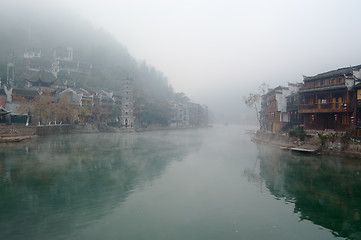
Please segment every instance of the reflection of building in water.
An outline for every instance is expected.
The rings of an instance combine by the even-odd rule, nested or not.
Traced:
[[[184,142],[158,134],[138,135],[131,133],[123,134],[60,135],[54,138],[22,143],[14,150],[6,149],[0,149],[0,224],[1,228],[0,239],[12,239],[5,234],[12,233],[13,227],[24,229],[37,229],[41,225],[51,232],[59,232],[59,228],[64,232],[70,232],[81,223],[83,227],[89,225],[110,213],[129,197],[135,189],[161,176],[165,171],[169,163],[183,159],[186,154],[200,143],[193,139]],[[39,234],[36,239],[47,239],[50,237]],[[18,234],[29,234],[25,230]],[[27,218],[31,219],[31,222],[23,220]],[[18,238],[29,238],[23,235]]]
[[[261,147],[259,155],[260,163],[260,175],[265,181],[266,186],[275,197],[282,198],[295,204],[295,212],[299,212],[301,220],[309,220],[316,224],[320,225],[333,231],[335,235],[352,239],[360,238],[361,228],[361,222],[360,218],[361,210],[360,204],[361,200],[361,162],[347,159],[313,156],[297,156],[290,153],[268,148]]]

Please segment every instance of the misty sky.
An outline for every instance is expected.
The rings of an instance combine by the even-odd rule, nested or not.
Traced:
[[[198,102],[207,104],[219,111],[237,111],[242,108],[241,97],[252,91],[256,91],[262,81],[273,87],[291,82],[302,82],[302,75],[312,75],[345,66],[361,64],[361,1],[353,0],[326,0],[322,1],[308,0],[297,1],[275,0],[241,0],[237,1],[227,0],[185,0],[181,1],[153,0],[64,0],[60,2],[78,15],[113,34],[137,60],[145,60],[166,75],[176,91],[183,91],[192,99]]]

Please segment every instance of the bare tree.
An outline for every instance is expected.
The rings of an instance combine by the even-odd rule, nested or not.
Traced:
[[[47,123],[51,121],[54,115],[54,104],[53,104],[51,95],[49,91],[44,91],[44,93],[35,97],[32,102],[33,108],[33,114],[39,118],[40,123],[46,124]]]
[[[65,94],[61,95],[57,101],[51,105],[54,105],[54,114],[56,119],[55,120],[59,122],[69,123],[72,122],[73,114],[73,109],[71,105],[71,102],[70,97],[68,94]]]
[[[242,100],[248,107],[253,108],[255,109],[256,113],[257,119],[260,125],[260,128],[262,128],[262,122],[260,118],[258,109],[257,104],[261,101],[262,97],[266,92],[268,88],[268,85],[264,83],[263,83],[259,86],[258,91],[258,93],[249,93],[249,95],[247,96],[243,96]]]

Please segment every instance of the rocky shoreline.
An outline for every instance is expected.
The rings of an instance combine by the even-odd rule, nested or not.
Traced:
[[[304,152],[324,155],[343,156],[341,157],[361,158],[361,143],[352,141],[349,139],[345,140],[344,136],[340,135],[335,137],[335,133],[331,133],[323,135],[316,133],[309,134],[303,141],[296,137],[291,137],[286,133],[274,133],[257,131],[252,137],[252,141],[256,143],[269,145],[275,147],[286,150],[299,149]]]

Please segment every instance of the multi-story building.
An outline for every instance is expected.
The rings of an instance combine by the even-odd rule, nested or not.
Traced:
[[[287,101],[287,110],[289,122],[288,125],[292,128],[300,125],[303,124],[303,115],[299,114],[298,110],[299,108],[299,87],[300,89],[302,85],[301,84],[297,84],[298,86],[298,88],[296,92],[292,92],[291,94],[286,97]]]
[[[359,69],[353,71],[353,76],[355,80],[355,110],[354,114],[351,119],[351,123],[355,125],[356,133],[356,134],[359,138],[361,135],[361,69]]]
[[[344,131],[353,127],[355,104],[355,80],[354,71],[357,71],[361,69],[361,65],[357,66],[349,67],[339,69],[315,75],[316,76],[304,76],[304,84],[299,93],[299,99],[300,103],[298,112],[303,115],[304,123],[304,128],[307,130],[324,130],[329,129],[337,131]]]
[[[297,92],[299,88],[299,84],[293,84],[289,83],[288,87],[284,87],[280,86],[273,89],[269,90],[267,94],[263,96],[262,105],[262,109],[260,113],[261,117],[261,125],[263,126],[264,130],[268,131],[277,132],[287,127],[289,124],[290,117],[287,111],[287,97]]]
[[[171,108],[171,112],[170,127],[188,127],[190,118],[189,111],[188,103],[187,102],[173,101],[170,104]]]

